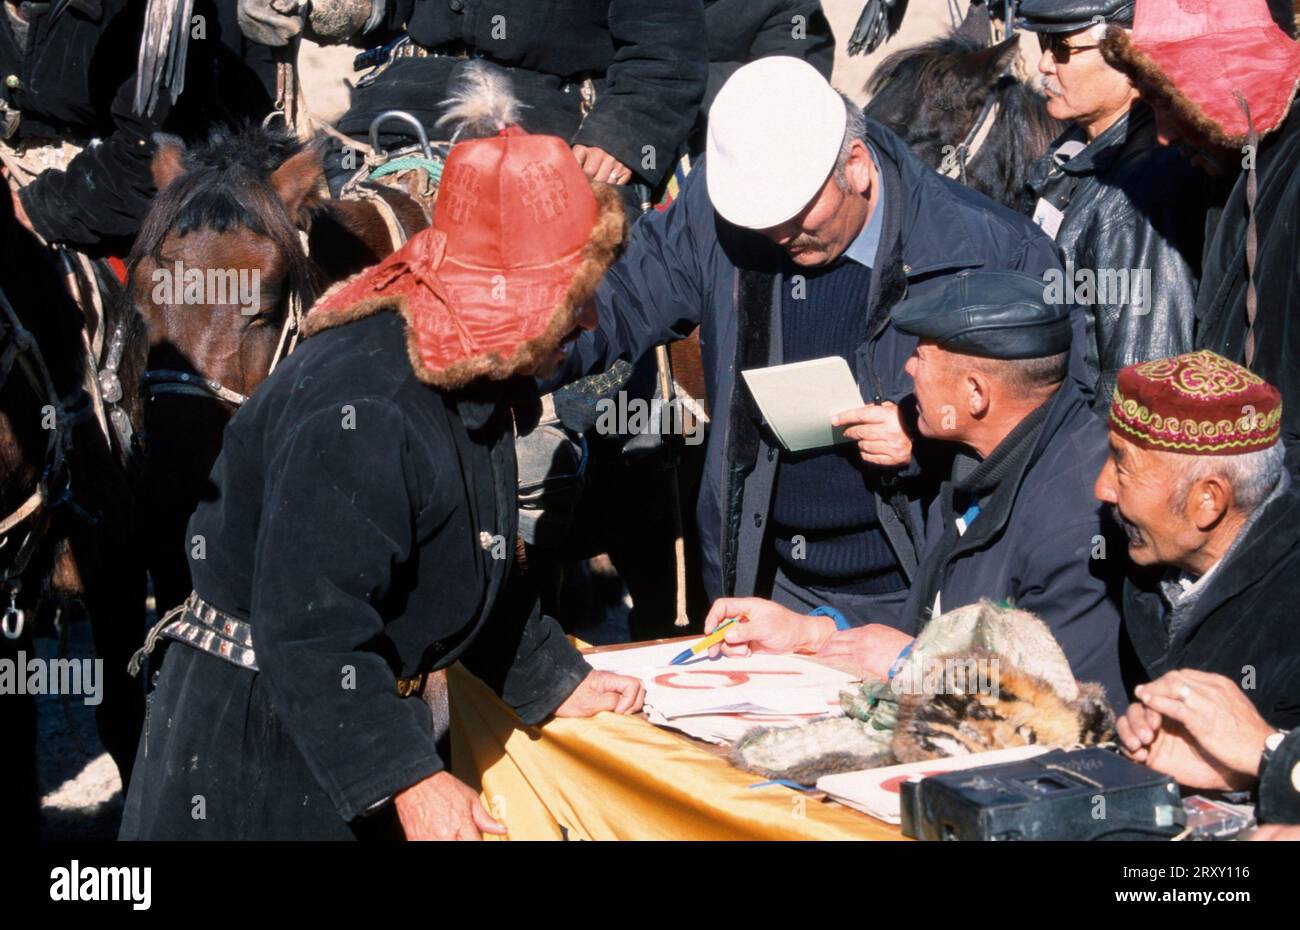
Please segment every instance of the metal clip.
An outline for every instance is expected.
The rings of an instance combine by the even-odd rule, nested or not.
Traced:
[[[405,123],[413,129],[425,158],[430,161],[434,161],[434,153],[423,124],[414,116],[407,112],[399,110],[387,110],[376,116],[369,127],[369,138],[371,147],[377,155],[387,155],[386,151],[381,147],[379,132],[381,126],[385,123],[394,120]]]
[[[7,640],[16,640],[21,637],[25,627],[25,612],[16,606],[16,601],[21,585],[17,581],[10,587],[9,604],[0,620],[0,631]]]

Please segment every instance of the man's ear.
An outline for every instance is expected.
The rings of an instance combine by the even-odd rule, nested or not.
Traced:
[[[867,194],[871,186],[871,157],[865,142],[856,138],[852,143],[851,154],[845,166],[844,174],[851,190],[860,195]]]
[[[1231,484],[1224,476],[1212,474],[1194,483],[1190,491],[1187,506],[1189,517],[1200,531],[1205,532],[1215,528],[1235,503],[1235,495]]]
[[[151,163],[151,173],[157,190],[161,191],[184,172],[184,159],[186,152],[185,144],[179,137],[162,133],[157,133],[152,137],[156,147]]]
[[[963,384],[967,392],[968,411],[971,418],[976,420],[981,419],[988,413],[991,401],[991,381],[984,373],[976,369],[971,369],[963,373]]]

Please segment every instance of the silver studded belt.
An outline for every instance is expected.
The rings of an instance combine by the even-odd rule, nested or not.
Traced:
[[[185,604],[185,609],[177,618],[164,625],[158,635],[193,647],[222,659],[238,667],[254,671],[258,670],[249,623],[206,603],[195,593],[191,593]]]

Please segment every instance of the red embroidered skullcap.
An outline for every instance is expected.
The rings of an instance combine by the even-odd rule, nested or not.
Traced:
[[[1282,409],[1280,391],[1249,370],[1205,349],[1201,351],[1126,367],[1120,371],[1111,404],[1109,425],[1112,431],[1135,444],[1149,449],[1199,455],[1233,455],[1269,449],[1279,440]]]

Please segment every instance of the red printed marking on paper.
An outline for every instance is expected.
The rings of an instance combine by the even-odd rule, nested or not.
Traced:
[[[897,794],[901,794],[901,784],[911,780],[927,777],[931,775],[941,774],[943,771],[929,771],[918,774],[901,775],[888,779],[880,784],[880,789],[887,792]]]
[[[714,671],[700,670],[694,671],[669,672],[659,675],[654,679],[655,683],[664,687],[693,690],[701,690],[722,687],[732,687],[741,685],[749,681],[751,677],[761,675],[800,675],[800,672],[790,670],[782,671]],[[683,675],[723,677],[729,680],[726,684],[682,684],[676,683],[672,680]]]

